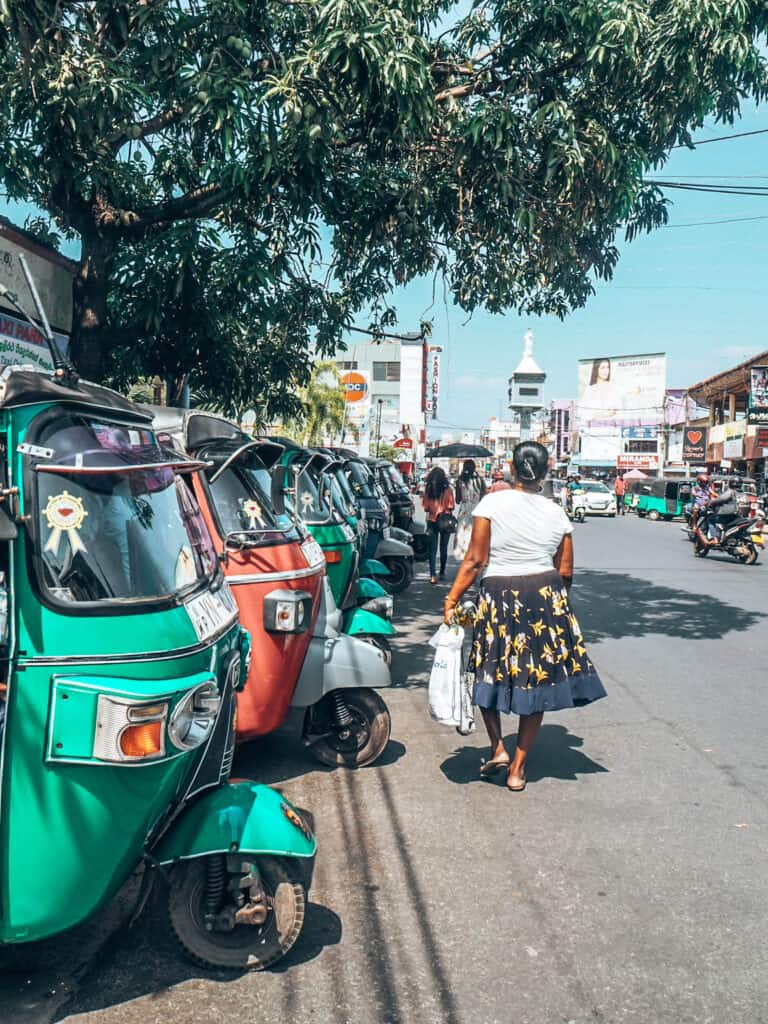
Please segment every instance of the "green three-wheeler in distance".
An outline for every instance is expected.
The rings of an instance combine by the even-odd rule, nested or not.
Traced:
[[[22,943],[57,934],[86,919],[109,900],[143,861],[145,884],[158,877],[167,887],[171,924],[184,949],[199,962],[226,968],[265,967],[286,953],[300,932],[315,840],[301,813],[270,788],[246,781],[228,782],[234,750],[235,692],[246,678],[249,643],[188,481],[203,465],[159,446],[146,413],[113,391],[80,382],[61,370],[54,376],[8,367],[0,381],[0,943]]]

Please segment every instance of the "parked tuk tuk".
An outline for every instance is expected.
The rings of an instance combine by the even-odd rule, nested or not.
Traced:
[[[153,408],[155,427],[181,449],[206,463],[195,483],[196,493],[239,607],[241,620],[252,633],[254,657],[246,685],[238,697],[238,741],[245,741],[273,731],[285,721],[292,706],[306,708],[303,739],[321,763],[356,766],[376,760],[388,742],[390,727],[386,706],[371,688],[389,686],[390,674],[382,655],[369,645],[340,634],[340,616],[327,589],[324,553],[299,520],[286,515],[282,466],[284,445],[262,439],[253,440],[230,421],[209,412]]]
[[[662,519],[670,522],[673,518],[683,516],[685,507],[691,499],[691,481],[687,479],[658,478],[636,482],[641,485],[637,492],[637,501],[634,507],[639,517],[643,518],[647,516],[650,520],[655,521]]]
[[[0,641],[0,943],[23,943],[57,934],[81,922],[109,900],[142,862],[146,887],[158,876],[168,883],[169,922],[185,951],[198,962],[222,968],[267,967],[291,948],[301,930],[306,900],[306,862],[315,853],[315,840],[302,815],[274,790],[248,781],[228,782],[234,751],[235,695],[246,681],[250,645],[191,485],[204,463],[160,446],[149,415],[113,391],[81,382],[59,357],[55,375],[9,367],[0,376]]]

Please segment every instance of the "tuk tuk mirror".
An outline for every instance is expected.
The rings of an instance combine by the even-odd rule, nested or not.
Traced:
[[[18,530],[16,525],[2,505],[0,505],[0,541],[10,541],[16,539],[18,535]]]
[[[279,463],[273,471],[271,475],[270,497],[275,513],[279,516],[285,514],[286,509],[285,505],[284,468]]]

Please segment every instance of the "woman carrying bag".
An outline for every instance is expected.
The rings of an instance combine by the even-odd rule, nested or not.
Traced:
[[[469,549],[444,604],[444,622],[451,623],[458,602],[483,571],[475,622],[472,664],[476,672],[472,703],[480,708],[491,745],[491,757],[479,770],[483,778],[502,771],[509,791],[520,792],[526,787],[525,763],[540,728],[544,712],[586,705],[607,695],[587,652],[582,632],[570,605],[569,592],[573,577],[573,528],[562,509],[539,493],[547,471],[548,451],[536,442],[522,442],[513,451],[515,478],[514,489],[487,495],[474,510],[474,525]],[[503,740],[500,712],[519,715],[516,749],[511,759]]]
[[[427,525],[429,544],[430,583],[437,584],[436,567],[438,545],[440,556],[440,579],[444,578],[447,559],[449,538],[456,528],[456,520],[453,514],[455,499],[444,470],[439,467],[433,467],[427,477],[422,505],[427,514]]]

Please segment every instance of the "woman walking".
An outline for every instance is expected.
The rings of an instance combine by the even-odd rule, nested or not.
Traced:
[[[463,463],[462,471],[456,483],[456,499],[458,503],[457,526],[454,542],[454,553],[457,558],[463,559],[468,550],[472,531],[473,513],[475,508],[484,495],[486,490],[485,483],[476,470],[476,465],[473,459],[468,459]]]
[[[439,546],[440,578],[444,578],[447,559],[448,543],[452,530],[447,528],[443,517],[450,515],[455,507],[455,499],[444,470],[440,467],[432,467],[426,479],[423,506],[427,514],[427,524],[429,548],[430,583],[437,584],[436,569],[437,555]]]
[[[513,450],[514,488],[487,495],[476,507],[470,546],[444,604],[444,620],[449,623],[457,603],[485,568],[479,592],[478,613],[474,631],[473,658],[476,675],[472,703],[480,707],[491,745],[491,757],[479,770],[483,778],[505,770],[507,789],[518,793],[526,787],[525,763],[540,728],[544,712],[584,705],[607,695],[601,681],[587,654],[579,626],[569,604],[568,592],[573,578],[573,527],[560,507],[539,494],[541,482],[547,474],[548,451],[536,442],[523,442]],[[502,737],[500,712],[520,715],[516,749],[511,760]]]

